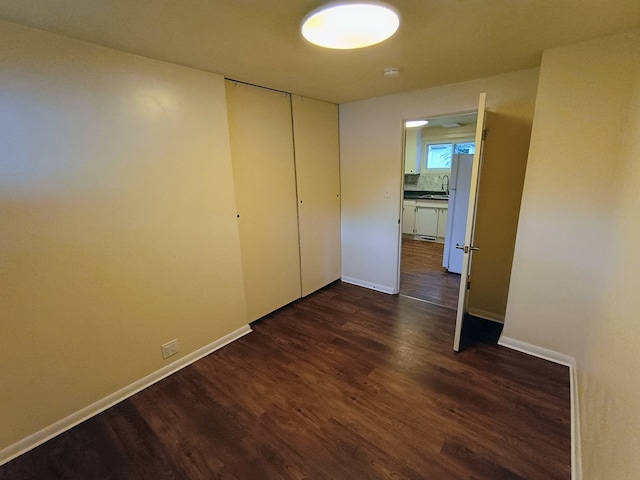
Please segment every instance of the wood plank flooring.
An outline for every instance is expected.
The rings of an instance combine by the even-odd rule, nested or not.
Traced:
[[[442,265],[444,245],[436,242],[416,240],[410,235],[403,235],[402,244],[400,286],[400,294],[412,297],[450,308],[456,309],[459,293],[460,275],[448,272]]]
[[[254,332],[208,356],[0,468],[0,479],[130,479],[430,479],[435,480],[570,479],[569,377],[567,368],[468,337],[460,354],[451,350],[455,311],[400,296],[393,296],[337,282],[252,324]]]

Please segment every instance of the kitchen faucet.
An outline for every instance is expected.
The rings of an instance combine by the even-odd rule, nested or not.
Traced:
[[[450,181],[449,176],[445,174],[442,178],[441,190],[446,191],[447,196],[449,193]],[[446,183],[445,181],[446,179]],[[446,189],[445,187],[446,185]]]

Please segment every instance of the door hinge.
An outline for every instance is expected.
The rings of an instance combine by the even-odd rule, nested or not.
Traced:
[[[467,284],[467,290],[469,290],[471,286],[471,281],[468,281]]]
[[[487,134],[487,129],[484,129],[482,132],[482,140],[486,140]]]

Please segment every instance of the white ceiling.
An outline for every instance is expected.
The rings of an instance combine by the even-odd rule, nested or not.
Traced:
[[[330,51],[310,44],[302,38],[299,29],[301,18],[323,2],[311,0],[0,0],[0,18],[140,55],[221,74],[234,79],[338,103],[437,86],[538,66],[544,49],[640,28],[640,0],[386,0],[402,14],[401,26],[393,38],[379,45],[352,51]],[[400,78],[385,78],[382,74],[385,67],[399,67]]]

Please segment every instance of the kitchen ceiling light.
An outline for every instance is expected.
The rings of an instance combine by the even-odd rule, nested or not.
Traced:
[[[391,7],[383,3],[375,1],[371,2],[356,2],[352,3],[340,2],[327,4],[309,13],[303,20],[301,28],[302,34],[309,42],[322,47],[336,49],[355,49],[377,44],[391,37],[398,29],[400,21],[398,13]]]
[[[426,120],[416,120],[412,121],[408,121],[404,124],[406,128],[410,128],[422,126],[427,124],[429,122]]]

